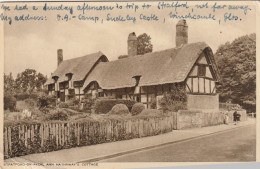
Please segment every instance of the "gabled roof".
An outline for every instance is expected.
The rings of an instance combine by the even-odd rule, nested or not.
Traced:
[[[102,59],[102,61],[108,61],[107,57],[101,52],[96,52],[98,53],[95,53],[73,59],[65,60],[62,62],[61,63],[52,75],[53,76],[49,78],[45,84],[49,84],[54,83],[53,79],[51,78],[54,76],[58,76],[58,82],[62,82],[67,80],[66,75],[67,73],[71,73],[73,74],[72,79],[72,81],[80,81],[84,79],[86,75],[90,72],[99,60]]]
[[[137,75],[141,75],[141,78],[139,82],[139,86],[146,86],[163,84],[181,82],[185,80],[192,67],[202,52],[207,48],[211,56],[208,56],[214,58],[211,50],[207,44],[203,42],[199,42],[195,43],[186,44],[179,48],[174,48],[156,52],[150,53],[143,55],[139,55],[118,60],[110,62],[99,63],[95,68],[89,75],[85,81],[83,87],[84,90],[91,82],[95,81],[99,84],[102,89],[112,89],[128,87],[133,87],[136,83],[133,77]],[[215,72],[219,72],[216,69]]]

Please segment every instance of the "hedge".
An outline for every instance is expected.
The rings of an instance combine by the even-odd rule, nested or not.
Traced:
[[[113,107],[114,106],[117,104],[125,104],[128,108],[130,112],[132,108],[135,103],[137,103],[136,101],[132,100],[116,99],[98,99],[100,100],[96,100],[94,107],[94,109],[95,113],[100,114],[105,114],[109,112]]]
[[[13,111],[16,109],[16,98],[9,93],[5,92],[4,95],[4,110],[10,109],[8,110]]]

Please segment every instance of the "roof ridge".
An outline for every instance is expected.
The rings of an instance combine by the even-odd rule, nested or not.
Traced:
[[[74,58],[67,59],[62,62],[66,61],[70,61],[76,59],[74,60],[78,59],[89,56],[90,55],[97,54],[101,53],[99,54],[105,55],[100,51],[92,53],[86,55]]]

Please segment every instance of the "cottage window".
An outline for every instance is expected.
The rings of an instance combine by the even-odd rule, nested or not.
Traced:
[[[99,92],[98,95],[98,97],[104,97],[104,92]]]
[[[198,65],[198,76],[201,77],[205,77],[206,73],[206,65]]]

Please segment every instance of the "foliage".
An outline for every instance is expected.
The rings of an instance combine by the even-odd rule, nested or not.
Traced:
[[[152,109],[156,109],[157,107],[157,102],[155,97],[152,97],[150,103],[150,108]]]
[[[61,108],[68,108],[69,106],[67,103],[63,102],[62,102],[58,104],[58,107]]]
[[[10,93],[8,92],[4,92],[4,110],[10,109],[8,110],[13,111],[15,111],[16,107],[16,100],[14,96]]]
[[[220,94],[220,102],[230,102],[237,103],[243,106],[247,102],[256,103],[256,34],[251,34],[240,37],[236,39],[231,43],[227,42],[226,44],[220,46],[217,50],[215,56],[220,75],[222,79],[222,83],[219,85],[217,85],[217,90]]]
[[[143,55],[143,54],[152,52],[153,49],[153,45],[151,43],[151,37],[145,33],[142,34],[137,37],[138,44],[137,47],[137,54],[139,55]]]
[[[162,116],[162,114],[163,116],[162,111],[155,109],[145,109],[137,116]]]
[[[95,104],[95,101],[98,99],[89,97],[84,97],[81,101],[83,104],[83,111],[90,112],[92,112],[90,111],[94,108]]]
[[[46,120],[57,120],[64,121],[68,120],[68,116],[69,117],[66,111],[64,110],[58,109],[54,109],[56,110],[52,110],[50,114],[49,113],[45,119]]]
[[[20,101],[20,100],[24,100],[29,98],[31,96],[27,93],[26,92],[22,93],[18,93],[14,95],[15,98]]]
[[[36,100],[28,98],[28,99],[23,100],[31,107],[35,107],[37,104]]]
[[[127,106],[124,104],[117,104],[114,106],[113,107],[109,113],[110,114],[122,115],[126,115],[129,114],[129,110]]]
[[[54,107],[56,104],[56,98],[55,96],[51,96],[44,94],[43,94],[39,96],[37,102],[38,105],[40,109],[47,107],[47,108],[50,107]]]
[[[72,106],[79,105],[80,101],[78,98],[74,97],[70,99],[67,101],[68,106]]]
[[[116,99],[100,99],[95,102],[95,104],[94,109],[95,113],[99,114],[101,113],[105,114],[109,112],[113,107],[114,106],[117,104],[125,104],[128,108],[130,112],[132,108],[132,106],[137,102],[133,100]]]
[[[186,107],[187,101],[187,97],[184,86],[182,85],[175,85],[173,86],[172,87],[171,92],[167,93],[165,93],[163,97],[159,102],[160,105],[164,112],[167,111],[177,111],[183,109],[187,109],[187,105]]]
[[[21,92],[28,92],[30,93],[34,91],[35,89],[40,90],[42,89],[43,84],[47,81],[47,77],[46,77],[42,74],[41,73],[37,73],[36,70],[32,69],[26,69],[26,70],[22,72],[17,74],[17,77],[15,81],[15,85],[17,90]]]
[[[145,108],[144,104],[142,103],[135,103],[132,108],[131,113],[133,115],[137,115],[141,113]]]
[[[15,94],[15,86],[16,88],[15,83],[15,81],[12,75],[12,73],[11,73],[8,75],[4,74],[4,91],[9,93],[13,95]]]

